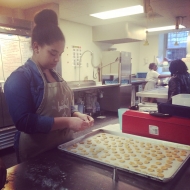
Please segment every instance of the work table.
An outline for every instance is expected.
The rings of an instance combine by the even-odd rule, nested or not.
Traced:
[[[168,99],[168,87],[160,87],[156,88],[152,90],[143,91],[139,92],[136,93],[136,96],[143,97],[159,98],[162,99]]]
[[[132,190],[142,189],[151,190],[182,190],[186,189],[188,190],[190,186],[190,182],[189,178],[190,174],[190,160],[186,163],[174,178],[170,181],[166,183],[162,183],[154,180],[139,176],[128,172],[121,171],[117,171],[115,176],[112,168],[108,166],[97,163],[74,156],[61,151],[57,149],[53,149],[40,155],[37,157],[28,161],[10,168],[7,171],[7,183],[5,186],[5,190],[26,190],[24,189],[33,190],[39,190],[43,189],[50,190],[54,189],[59,190],[100,190],[125,190],[123,189]],[[110,126],[111,131],[115,126]],[[111,179],[114,178],[115,180]]]

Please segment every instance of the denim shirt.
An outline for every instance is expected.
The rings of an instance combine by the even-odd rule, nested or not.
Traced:
[[[30,59],[24,64],[24,65],[20,67],[11,74],[6,81],[4,86],[4,90],[7,104],[8,104],[9,112],[15,125],[18,130],[29,134],[38,133],[48,133],[51,129],[54,122],[54,118],[47,116],[42,116],[36,113],[36,112],[42,101],[43,96],[44,92],[44,83],[42,77],[39,72],[35,63]],[[72,113],[76,111],[72,105],[71,110]],[[54,77],[55,78],[56,74]]]

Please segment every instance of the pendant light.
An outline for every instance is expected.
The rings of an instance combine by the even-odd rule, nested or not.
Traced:
[[[144,44],[142,45],[147,46],[149,45],[149,43],[147,38],[148,32],[149,31],[146,31],[146,38]]]
[[[179,27],[182,23],[183,25],[183,18],[184,20],[185,16],[177,16],[176,19],[175,30],[176,28],[176,42],[175,40],[174,46],[178,46],[179,44],[177,39],[177,35],[180,27]]]
[[[179,45],[177,39],[177,33],[179,32],[176,32],[176,40],[174,44],[174,46],[178,46]]]

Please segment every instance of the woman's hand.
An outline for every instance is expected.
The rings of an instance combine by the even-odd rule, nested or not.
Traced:
[[[69,128],[74,131],[80,131],[90,127],[93,126],[94,122],[94,119],[91,117],[85,114],[83,114],[79,112],[74,112],[73,117],[55,117],[54,119],[54,123],[52,127],[51,131],[65,128]]]
[[[6,179],[7,171],[5,166],[2,160],[0,158],[0,189],[2,189],[3,188],[6,181]]]
[[[73,115],[75,117],[77,117],[83,120],[84,121],[89,123],[89,127],[92,127],[94,124],[94,120],[91,116],[84,114],[83,114],[79,112],[74,112]]]
[[[69,128],[74,131],[81,131],[85,129],[90,127],[91,125],[89,121],[86,121],[78,117],[70,117],[69,120]]]

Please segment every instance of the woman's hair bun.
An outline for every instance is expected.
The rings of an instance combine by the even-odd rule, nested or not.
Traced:
[[[53,10],[49,9],[45,9],[37,13],[34,17],[34,21],[36,25],[44,25],[51,24],[59,26],[58,25],[58,19],[57,15]]]

